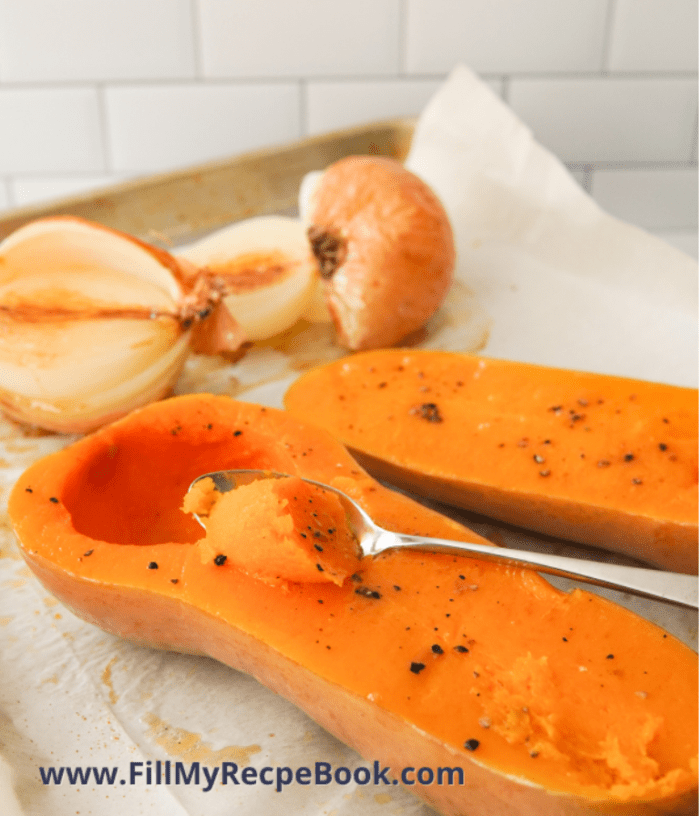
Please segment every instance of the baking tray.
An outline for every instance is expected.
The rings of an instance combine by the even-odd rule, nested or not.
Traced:
[[[306,173],[323,168],[347,154],[373,154],[403,159],[408,155],[416,120],[400,117],[300,140],[291,144],[254,151],[168,173],[147,176],[50,203],[12,210],[0,216],[0,240],[30,220],[55,215],[74,215],[125,232],[168,249],[184,245],[225,225],[260,214],[296,214],[299,184]],[[153,663],[153,676],[159,678],[175,665],[180,673],[169,680],[181,685],[185,696],[203,660],[176,655],[162,661],[158,653],[142,653],[106,639],[55,611],[52,599],[37,595],[39,609],[21,624],[33,632],[56,626],[71,643],[75,637],[83,650],[90,646],[94,665],[106,664],[101,675],[94,675],[95,694],[108,692],[110,705],[119,705],[111,666]],[[495,542],[530,549],[622,563],[634,563],[622,557],[531,534],[473,514],[433,505]],[[242,359],[240,365],[260,377],[260,388],[237,388],[239,372],[223,361],[189,360],[178,390],[208,390],[209,377],[220,377],[224,387],[210,389],[256,402],[265,389],[265,347]],[[0,419],[2,448],[12,453],[12,464],[3,459],[0,465],[5,503],[9,484],[35,459],[65,444],[65,440],[42,434],[32,436]],[[695,648],[697,640],[697,616],[692,611],[670,610],[666,605],[596,588],[598,592],[657,622]],[[10,620],[15,614],[15,601],[20,594],[27,609],[34,600],[31,587],[38,589],[24,566],[8,573],[7,607],[13,613],[0,618],[10,644]],[[63,743],[65,735],[55,726],[50,708],[41,709],[41,728],[49,742]],[[18,559],[5,518],[0,517],[0,526],[4,527],[4,541],[0,539],[0,558]],[[19,741],[5,747],[30,766],[28,749]],[[283,715],[300,728],[305,728],[305,720],[288,706]],[[73,700],[62,688],[54,705],[70,709]],[[254,686],[254,681],[241,677],[237,684],[244,696]],[[229,675],[222,671],[211,688],[229,687]],[[428,811],[409,798],[405,806],[421,814]],[[325,752],[337,749],[331,739],[321,736]],[[313,364],[315,352],[312,348],[303,365]],[[570,583],[556,578],[551,582],[565,588]],[[48,676],[46,689],[53,690],[54,676]],[[25,692],[17,689],[18,705]],[[92,751],[102,750],[93,739]],[[293,336],[284,342],[293,344],[298,338]],[[21,706],[16,712],[27,720]],[[176,728],[162,733],[180,734]],[[209,673],[218,669],[207,663]],[[34,700],[32,687],[26,693]]]
[[[171,172],[147,176],[45,204],[12,210],[0,217],[0,240],[27,222],[38,218],[57,215],[72,215],[91,220],[162,246],[171,247],[186,243],[227,224],[257,215],[296,213],[299,183],[306,173],[323,168],[346,155],[373,154],[402,159],[408,154],[415,123],[412,118],[396,118],[303,139],[288,145],[267,148]]]
[[[149,175],[44,204],[10,210],[0,218],[0,240],[29,221],[55,215],[78,216],[130,234],[166,249],[175,249],[236,221],[260,215],[298,213],[299,186],[304,176],[348,155],[383,155],[403,161],[408,154],[417,120],[411,116],[382,120],[301,139],[288,144],[251,151],[165,173]],[[647,566],[627,557],[533,533],[465,511],[431,502],[423,497],[410,496],[465,524],[486,538],[506,546],[636,566]],[[253,381],[240,381],[225,360],[211,364],[197,355],[188,362],[175,393],[206,390],[267,404],[267,385],[279,392],[280,378],[273,373],[268,377],[254,348],[247,368],[259,370]],[[694,612],[647,599],[587,585],[587,589],[605,596],[655,621],[697,650],[697,618]],[[311,349],[298,359],[298,371],[329,360],[327,355],[317,355],[314,345],[318,338],[311,333]],[[280,346],[284,351],[299,355],[299,344],[310,335],[295,336],[293,332]],[[548,575],[548,580],[563,589],[582,585]],[[220,389],[218,374],[233,384]],[[327,336],[321,344],[329,345]]]

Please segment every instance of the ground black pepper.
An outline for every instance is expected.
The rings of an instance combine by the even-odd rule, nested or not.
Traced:
[[[423,403],[417,408],[412,409],[410,413],[416,413],[421,416],[421,418],[425,419],[430,422],[437,423],[441,423],[443,419],[440,413],[439,408],[436,403]]]
[[[425,667],[425,663],[415,662],[411,662],[410,667],[410,671],[415,674],[419,674]]]
[[[479,740],[473,739],[468,739],[464,744],[465,748],[470,751],[474,751],[478,748],[480,744]]]
[[[55,503],[59,503],[59,499],[56,497],[50,497],[49,500],[50,502]]]
[[[433,644],[431,647],[432,652],[436,654],[443,654],[444,650],[442,648],[439,644]]]
[[[214,564],[218,566],[221,566],[225,564],[227,560],[227,556],[223,554],[218,554],[214,559]]]
[[[355,593],[364,597],[370,598],[377,599],[381,598],[381,595],[378,591],[370,589],[369,587],[358,587],[355,591]]]
[[[153,561],[148,564],[148,568],[149,570],[153,570],[158,569],[158,564],[155,562]]]

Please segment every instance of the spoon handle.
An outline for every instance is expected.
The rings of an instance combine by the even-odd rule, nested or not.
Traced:
[[[534,568],[540,572],[571,578],[580,581],[662,600],[687,607],[698,608],[698,580],[697,576],[583,560],[576,558],[469,543],[391,533],[387,536],[381,535],[372,549],[374,554],[391,547],[412,547],[433,551],[472,553],[477,554],[481,559],[505,563],[518,567]]]

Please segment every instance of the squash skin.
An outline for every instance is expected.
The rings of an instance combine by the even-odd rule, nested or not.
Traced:
[[[368,757],[396,768],[460,764],[467,777],[465,787],[418,787],[411,789],[443,813],[543,814],[616,813],[693,813],[698,792],[692,785],[662,798],[628,802],[549,792],[545,787],[510,776],[475,761],[475,757],[434,736],[405,717],[374,702],[272,645],[254,631],[255,615],[265,615],[265,597],[252,579],[236,579],[238,589],[257,596],[249,619],[234,620],[227,602],[205,604],[224,572],[202,563],[195,547],[185,546],[200,533],[186,528],[189,520],[183,513],[179,539],[128,545],[129,530],[115,529],[120,544],[90,538],[85,531],[96,521],[70,514],[79,491],[97,480],[97,492],[109,485],[115,502],[133,474],[127,471],[120,487],[117,472],[107,473],[108,464],[119,459],[119,449],[150,433],[148,440],[137,443],[157,457],[169,449],[176,485],[165,492],[180,505],[182,483],[220,463],[220,467],[246,466],[235,447],[235,429],[256,430],[268,444],[269,465],[296,467],[303,475],[328,481],[337,472],[379,522],[400,529],[474,540],[479,538],[459,525],[375,484],[328,435],[302,426],[282,413],[221,398],[199,396],[176,398],[136,412],[129,417],[34,465],[21,477],[10,498],[10,514],[28,564],[46,587],[78,615],[117,635],[160,648],[207,655],[252,675],[302,708],[327,729]],[[545,603],[561,595],[533,574],[518,572],[506,578],[514,587],[523,581],[537,599],[544,592]],[[691,674],[695,663],[688,650],[670,638],[664,641]],[[200,457],[191,463],[186,457],[174,458],[188,434]],[[630,624],[634,616],[598,599],[603,612]],[[211,419],[215,426],[227,425],[214,445],[203,445]],[[657,637],[658,629],[637,619],[640,637]],[[147,471],[145,485],[158,469],[135,455],[133,461]],[[327,604],[336,604],[340,588],[328,587],[323,597]],[[428,570],[452,559],[441,556],[425,558]],[[311,608],[317,608],[318,585],[309,589]],[[158,571],[143,568],[152,559],[158,560]],[[293,458],[283,452],[286,444],[294,445]],[[302,602],[306,591],[302,586],[296,596]],[[163,530],[175,524],[165,518]]]
[[[368,352],[312,369],[294,382],[285,395],[285,408],[299,418],[326,428],[345,444],[374,477],[425,496],[522,527],[575,542],[616,551],[665,569],[691,574],[698,573],[698,434],[697,390],[454,353],[405,349]],[[426,405],[434,405],[433,415],[420,416]]]

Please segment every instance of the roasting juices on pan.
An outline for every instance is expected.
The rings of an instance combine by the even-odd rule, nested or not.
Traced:
[[[19,479],[10,498],[10,515],[27,564],[50,591],[77,614],[108,631],[153,647],[207,655],[248,673],[295,704],[364,757],[399,772],[405,767],[451,769],[457,784],[416,785],[408,788],[444,814],[694,813],[697,809],[697,655],[674,637],[622,607],[585,591],[560,592],[533,571],[461,556],[398,549],[362,559],[344,548],[352,542],[327,532],[338,525],[334,507],[321,493],[308,496],[321,510],[317,517],[294,513],[295,482],[282,489],[268,484],[251,504],[256,525],[274,528],[270,558],[279,558],[276,569],[260,570],[260,551],[243,521],[220,528],[213,540],[182,506],[190,485],[198,476],[224,469],[253,468],[318,480],[349,494],[383,527],[403,532],[467,541],[484,541],[470,530],[373,480],[329,433],[283,412],[208,394],[172,398],[139,410],[33,465]],[[312,561],[301,532],[323,531],[313,524],[332,513],[324,542],[324,560]],[[274,556],[285,539],[296,543],[296,555]],[[292,574],[300,559],[307,567]]]

